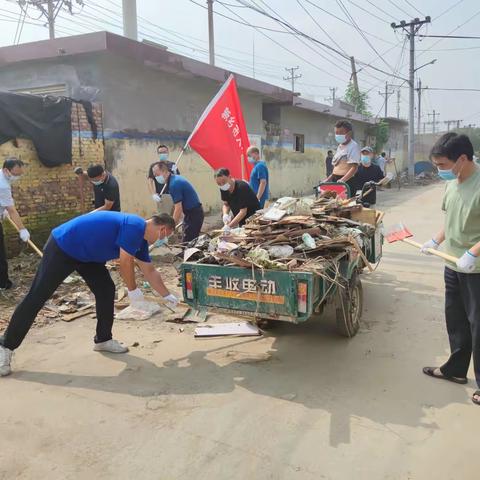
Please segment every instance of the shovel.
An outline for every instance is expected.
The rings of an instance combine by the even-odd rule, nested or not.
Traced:
[[[397,241],[401,241],[417,248],[421,250],[422,245],[410,239],[413,235],[403,223],[399,223],[390,228],[385,238],[386,238],[389,243],[393,243]],[[453,263],[457,263],[458,258],[432,248],[428,248],[427,252],[431,254]]]
[[[43,257],[43,254],[41,250],[29,239],[27,242],[32,249],[41,257]],[[18,233],[20,233],[20,229],[18,227],[9,216],[6,217],[10,223]]]

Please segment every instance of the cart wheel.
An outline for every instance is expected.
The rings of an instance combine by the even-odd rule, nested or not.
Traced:
[[[256,325],[262,330],[271,330],[275,325],[275,321],[268,319],[260,319],[256,320]]]
[[[359,329],[360,319],[362,314],[363,304],[363,288],[358,274],[355,270],[350,280],[345,288],[338,287],[336,299],[336,324],[337,332],[341,335],[349,338],[355,336]]]

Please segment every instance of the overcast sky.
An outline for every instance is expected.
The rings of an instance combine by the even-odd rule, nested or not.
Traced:
[[[337,87],[336,95],[341,97],[350,78],[350,61],[319,45],[285,31],[289,29],[242,4],[256,5],[273,16],[284,20],[300,31],[366,64],[371,64],[385,73],[358,65],[360,90],[369,91],[369,107],[374,115],[383,115],[384,98],[377,93],[384,90],[386,81],[393,85],[401,85],[400,116],[407,116],[408,90],[403,80],[408,76],[408,42],[401,31],[395,32],[390,23],[428,15],[432,17],[432,23],[418,33],[434,35],[479,35],[480,3],[476,0],[222,0],[214,2],[217,65],[244,74],[287,88],[291,85],[282,78],[287,75],[285,67],[301,67],[296,71],[303,76],[297,82],[296,90],[307,98],[326,103],[331,95],[329,87]],[[137,0],[139,20],[139,39],[144,38],[168,46],[169,50],[208,62],[208,37],[206,0]],[[437,58],[436,64],[426,66],[418,71],[423,86],[434,88],[480,88],[480,39],[458,39],[418,38],[416,42],[417,67]],[[84,0],[84,9],[76,7],[74,17],[63,11],[57,19],[57,35],[62,36],[99,30],[121,33],[121,0]],[[427,114],[436,110],[440,121],[457,120],[480,125],[480,92],[424,90],[422,100],[422,121],[431,121]],[[11,45],[15,42],[20,9],[15,0],[0,0],[0,45]],[[48,38],[48,30],[36,9],[30,6],[20,37],[20,43]],[[397,115],[397,92],[389,97],[388,115]],[[219,13],[245,23],[274,30],[255,29],[223,17]],[[354,20],[363,36],[352,24]]]

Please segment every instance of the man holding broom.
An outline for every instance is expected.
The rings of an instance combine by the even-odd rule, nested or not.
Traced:
[[[120,273],[127,287],[130,301],[133,305],[143,303],[143,295],[136,283],[134,265],[136,261],[150,286],[163,297],[167,305],[175,308],[179,299],[168,291],[159,272],[153,266],[149,256],[148,245],[171,235],[176,227],[172,217],[166,214],[155,215],[147,220],[135,215],[117,212],[102,211],[90,213],[73,219],[54,229],[45,246],[43,256],[29,292],[16,309],[4,334],[0,339],[0,376],[5,376],[11,373],[10,365],[13,351],[20,346],[40,310],[64,280],[75,270],[83,278],[95,297],[97,320],[96,334],[94,340],[94,350],[115,353],[126,353],[129,349],[111,337],[114,315],[115,286],[105,265],[107,261],[120,258]]]
[[[8,266],[4,238],[3,229],[1,221],[8,216],[13,223],[17,226],[21,240],[26,242],[30,239],[30,235],[28,231],[24,226],[22,221],[16,209],[12,195],[11,185],[20,178],[23,173],[24,163],[20,160],[14,157],[10,157],[5,160],[0,175],[0,289],[9,289],[13,287],[13,282],[9,279],[8,270]]]
[[[449,359],[440,367],[424,367],[423,372],[427,375],[460,384],[467,384],[467,373],[472,355],[476,381],[479,389],[473,394],[472,401],[480,406],[480,262],[477,258],[480,254],[480,169],[473,161],[473,145],[467,136],[449,132],[442,136],[434,145],[431,152],[432,161],[437,166],[439,176],[447,182],[442,208],[445,212],[445,226],[428,242],[423,245],[422,252],[426,253],[429,248],[438,249],[441,243],[445,243],[445,252],[458,258],[456,264],[448,263],[445,269],[445,316],[451,351]]]

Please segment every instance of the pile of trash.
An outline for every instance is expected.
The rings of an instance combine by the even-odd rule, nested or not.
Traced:
[[[371,237],[381,219],[379,212],[365,208],[353,200],[345,200],[337,196],[336,192],[327,191],[320,194],[318,198],[299,199],[290,197],[281,198],[269,208],[258,212],[250,218],[242,228],[218,230],[202,236],[190,243],[184,253],[184,261],[218,265],[234,265],[242,267],[296,271],[321,271],[333,260],[342,256],[350,249],[360,249],[366,236]]]

